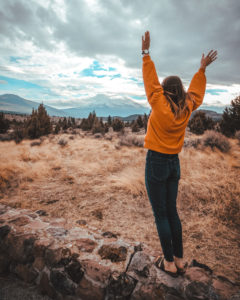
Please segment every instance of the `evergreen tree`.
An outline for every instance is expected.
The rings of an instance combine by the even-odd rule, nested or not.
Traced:
[[[52,130],[52,126],[50,121],[50,117],[48,115],[46,110],[43,105],[44,104],[40,104],[37,110],[32,109],[32,113],[29,118],[26,122],[24,126],[25,128],[25,135],[32,139],[39,138],[40,136],[49,134]]]
[[[137,124],[139,128],[142,128],[144,124],[142,119],[141,115],[139,115],[136,121]]]
[[[199,135],[204,133],[204,131],[208,129],[210,130],[214,128],[214,122],[210,117],[206,117],[206,116],[205,112],[199,111],[197,111],[189,122],[188,124],[190,131],[194,133]]]
[[[231,101],[231,103],[230,107],[225,108],[224,112],[223,113],[222,118],[219,124],[220,130],[223,134],[229,137],[233,137],[235,135],[236,131],[240,130],[240,95]]]
[[[117,118],[114,118],[112,122],[112,126],[114,131],[120,131],[124,128],[124,124],[123,121]]]
[[[4,114],[2,113],[4,112],[0,112],[0,133],[6,133],[10,126],[10,124],[9,120],[6,119]]]
[[[107,121],[108,126],[110,127],[112,124],[112,120],[110,115],[109,114]]]

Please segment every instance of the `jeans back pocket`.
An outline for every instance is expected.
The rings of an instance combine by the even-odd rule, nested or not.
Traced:
[[[163,158],[153,159],[149,161],[149,166],[150,170],[149,175],[149,180],[158,183],[164,181],[168,178],[169,174],[169,168],[167,159]]]

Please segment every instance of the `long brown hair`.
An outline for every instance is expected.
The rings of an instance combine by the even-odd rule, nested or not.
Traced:
[[[164,90],[164,94],[168,101],[170,105],[172,111],[174,115],[175,119],[179,118],[186,109],[189,109],[187,104],[186,97],[187,99],[187,94],[182,83],[181,79],[177,76],[169,76],[164,79],[162,83],[162,86]]]

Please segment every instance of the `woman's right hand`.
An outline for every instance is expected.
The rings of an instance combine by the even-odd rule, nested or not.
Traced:
[[[211,50],[207,55],[205,58],[204,54],[202,54],[201,63],[200,69],[201,68],[205,70],[207,66],[213,62],[213,61],[217,59],[217,51],[215,51]]]

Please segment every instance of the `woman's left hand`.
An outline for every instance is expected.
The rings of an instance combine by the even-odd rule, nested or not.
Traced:
[[[149,50],[150,46],[150,35],[149,31],[146,31],[145,34],[145,40],[143,36],[142,37],[142,50]]]

